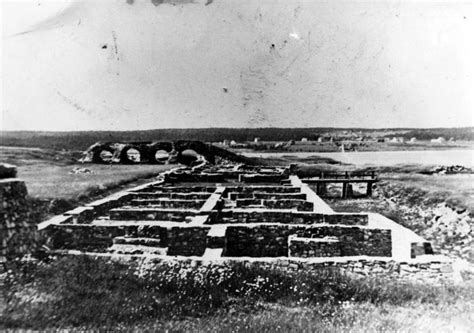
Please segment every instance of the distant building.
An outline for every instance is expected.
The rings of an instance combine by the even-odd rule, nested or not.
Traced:
[[[417,140],[416,137],[412,137],[409,141],[410,143],[414,143],[418,141]]]
[[[302,137],[301,142],[308,142],[308,139],[307,138],[303,138]]]
[[[446,139],[442,137],[438,137],[437,139],[433,139],[432,138],[431,143],[442,144],[446,143]]]
[[[237,143],[235,140],[231,140],[230,142],[230,146],[234,146],[238,144]]]
[[[228,146],[229,146],[229,140],[224,140],[223,143],[223,145]]]
[[[395,143],[404,143],[405,141],[406,140],[402,137],[394,137],[388,142]]]
[[[323,141],[323,137],[319,137],[317,140],[317,142],[322,143]]]
[[[259,137],[255,137],[254,139],[254,143],[259,143],[261,139]]]

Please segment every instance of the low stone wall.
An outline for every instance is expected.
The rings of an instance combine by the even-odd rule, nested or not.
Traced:
[[[132,195],[128,193],[124,194],[120,194],[115,197],[109,197],[92,202],[86,205],[86,207],[93,207],[95,216],[99,216],[107,213],[108,210],[124,205],[132,199]]]
[[[179,193],[157,192],[136,192],[132,194],[132,199],[144,199],[148,200],[159,199],[167,198],[171,200],[205,200],[209,198],[212,193],[197,192],[195,193]]]
[[[216,220],[215,220],[210,223],[272,223],[295,224],[322,224],[324,223],[331,224],[350,225],[363,226],[368,224],[368,214],[345,214],[341,213],[327,214],[295,212],[275,211],[268,210],[264,211],[235,211],[227,210],[225,211],[220,211]]]
[[[104,252],[114,244],[123,244],[146,245],[164,248],[168,247],[167,255],[194,256],[202,256],[207,246],[207,237],[210,227],[174,227],[168,228],[157,226],[98,226],[83,224],[64,224],[60,226],[53,225],[44,230],[48,240],[47,244],[51,249],[58,250],[75,250],[93,252]]]
[[[150,185],[143,188],[135,192],[154,192],[152,191],[167,193],[183,193],[204,192],[212,193],[216,190],[216,186],[172,186],[154,185]]]
[[[281,199],[277,200],[259,199],[236,199],[236,207],[244,207],[254,205],[259,205],[269,209],[296,209],[300,211],[312,211],[314,207],[313,203],[302,200],[294,199]]]
[[[340,246],[341,256],[358,256],[363,255],[370,256],[391,257],[392,253],[391,230],[387,229],[374,229],[354,227],[355,226],[345,227],[338,225],[331,226],[309,227],[298,230],[294,233],[300,237],[313,238],[336,237],[340,242]]]
[[[323,238],[310,238],[298,237],[293,235],[289,237],[289,257],[300,257],[304,258],[313,257],[338,257],[342,256],[340,242],[337,238],[331,238],[327,237]]]
[[[121,208],[113,209],[109,211],[109,215],[111,220],[155,220],[166,221],[181,222],[185,222],[187,217],[191,217],[196,215],[196,212],[191,210],[173,209],[168,210],[156,208],[141,208],[131,207],[129,208]]]
[[[168,237],[167,242],[168,248],[167,255],[194,256],[202,256],[206,250],[207,244],[207,237],[210,227],[198,227],[182,228],[174,227],[169,229],[168,228],[167,237]]]
[[[289,250],[289,236],[294,235],[305,238],[313,238],[336,237],[339,241],[340,256],[358,256],[363,255],[370,256],[391,257],[391,230],[372,229],[353,227],[331,226],[320,226],[316,227],[308,226],[274,225],[261,226],[248,227],[242,226],[228,226],[226,232],[226,247],[224,251],[225,256],[273,257],[288,256]]]
[[[28,212],[27,191],[26,185],[23,181],[13,178],[0,179],[0,259],[20,256],[28,252],[35,243],[37,238],[36,226],[28,224]],[[5,168],[4,175],[12,175],[16,174],[16,170],[12,172],[11,168]]]
[[[232,186],[226,187],[226,191],[225,194],[229,193],[229,198],[234,199],[232,195],[242,194],[246,194],[251,195],[258,193],[273,194],[289,194],[300,193],[300,187],[284,186],[274,186],[276,185],[268,186],[254,186],[248,185],[250,186]]]
[[[167,233],[166,228],[155,226],[97,226],[86,224],[65,224],[60,226],[52,225],[43,230],[48,239],[47,245],[53,249],[70,249],[84,251],[99,252],[103,252],[112,245],[115,237],[129,237],[156,238],[160,240],[160,244],[165,248],[167,240]]]
[[[211,174],[200,174],[188,172],[179,173],[175,172],[173,173],[165,174],[164,180],[171,183],[178,182],[205,182],[214,183],[225,182],[225,176],[219,173]]]
[[[238,193],[237,198],[243,198],[241,199],[249,198],[249,196],[252,198],[258,199],[279,200],[286,200],[290,199],[297,200],[305,200],[306,202],[307,196],[305,193],[265,193],[255,192],[253,195],[249,194],[239,194]]]
[[[228,226],[226,232],[226,246],[223,255],[226,256],[236,257],[240,256],[257,257],[283,257],[288,255],[288,236],[293,233],[288,226],[279,226],[269,225],[271,226],[248,227]]]
[[[347,274],[362,278],[369,277],[385,278],[389,280],[397,280],[401,281],[425,283],[427,282],[445,285],[454,281],[453,267],[451,262],[407,263],[390,260],[374,260],[358,259],[343,261],[339,261],[307,262],[306,260],[294,259],[279,259],[271,261],[247,261],[230,258],[225,261],[210,261],[198,259],[188,259],[177,261],[170,261],[169,259],[157,258],[151,258],[146,260],[147,268],[152,263],[158,266],[163,265],[173,265],[173,267],[179,266],[188,269],[195,269],[201,266],[205,266],[210,268],[229,267],[238,264],[242,264],[248,267],[254,267],[260,269],[270,269],[285,272],[316,272],[326,269],[335,269]]]
[[[272,183],[276,182],[277,183],[281,182],[282,180],[287,178],[286,176],[279,174],[269,174],[271,175],[263,174],[243,174],[239,175],[239,182],[250,183],[266,183],[264,182]]]
[[[343,271],[357,276],[378,277],[392,279],[399,279],[424,283],[428,281],[445,283],[454,281],[453,267],[451,262],[439,262],[417,263],[398,262],[391,260],[384,261],[380,260],[368,260],[362,259],[358,260],[314,262],[294,261],[290,260],[276,260],[273,262],[249,262],[248,265],[262,268],[283,270],[284,271],[316,271],[325,268],[330,268],[339,269]],[[238,263],[240,261],[230,261],[222,263],[224,265]]]
[[[172,208],[195,209],[200,209],[206,201],[204,200],[183,200],[173,199],[169,200],[159,199],[134,199],[129,203],[133,206],[154,206],[162,208]]]

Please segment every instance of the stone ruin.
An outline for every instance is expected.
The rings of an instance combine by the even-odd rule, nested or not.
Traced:
[[[98,142],[89,147],[81,160],[82,162],[95,163],[135,164],[139,163],[144,164],[172,164],[181,163],[187,165],[193,165],[200,164],[204,161],[211,164],[232,163],[245,163],[250,164],[252,160],[215,146],[198,141],[180,140],[176,141],[162,141],[116,142]]]
[[[30,246],[33,242],[36,234],[36,226],[28,224],[27,220],[28,216],[27,189],[24,182],[16,177],[17,171],[15,166],[7,164],[0,164],[0,263],[4,262],[7,258],[19,256],[25,254],[30,250]]]
[[[348,265],[354,269],[362,267],[376,271],[397,265],[399,271],[405,265],[409,272],[419,271],[421,267],[432,274],[437,274],[446,260],[434,255],[429,242],[384,216],[374,213],[336,213],[316,193],[311,186],[292,173],[290,168],[259,167],[243,165],[213,166],[207,164],[196,167],[181,167],[162,173],[157,181],[114,194],[108,197],[77,208],[40,224],[39,228],[49,239],[48,245],[52,253],[86,253],[92,255],[102,255],[136,257],[144,256],[161,260],[188,260],[214,262],[246,261],[287,265]]]

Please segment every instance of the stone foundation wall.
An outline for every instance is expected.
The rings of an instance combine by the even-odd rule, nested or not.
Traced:
[[[201,192],[205,192],[212,193],[216,190],[216,186],[171,186],[155,185],[151,185],[137,191],[138,192],[150,192],[154,191],[166,193],[184,193]]]
[[[83,251],[99,252],[103,252],[112,245],[115,237],[129,237],[156,238],[160,240],[160,244],[165,248],[167,239],[166,228],[155,226],[97,226],[85,224],[65,224],[60,226],[53,225],[44,230],[44,232],[48,238],[47,245],[53,249],[71,249]]]
[[[163,248],[168,247],[167,255],[195,256],[202,256],[207,246],[207,237],[210,227],[190,227],[182,228],[176,227],[166,228],[158,226],[96,226],[84,224],[64,224],[60,226],[53,225],[44,230],[49,240],[47,245],[55,250],[75,250],[91,252],[104,252],[114,244],[138,244],[141,242],[145,245],[150,245]]]
[[[167,198],[171,200],[205,200],[210,197],[211,193],[179,193],[157,192],[137,192],[132,194],[133,199],[144,199],[148,200],[159,199]]]
[[[289,236],[289,257],[300,257],[304,258],[315,257],[338,257],[342,256],[340,242],[337,238],[306,238],[294,236]]]
[[[271,209],[296,209],[300,211],[312,211],[314,207],[313,203],[302,200],[294,199],[281,199],[277,200],[261,199],[236,199],[236,207],[244,207],[252,205],[260,205],[266,208]]]
[[[174,200],[152,199],[134,199],[129,203],[133,206],[152,206],[162,208],[172,208],[193,209],[200,209],[206,201],[204,200]]]
[[[168,250],[167,255],[196,256],[202,256],[207,248],[207,237],[210,227],[198,227],[182,228],[175,227],[168,229],[167,238]]]
[[[240,174],[238,180],[239,178],[239,182],[250,183],[266,183],[264,182],[273,183],[278,183],[282,181],[283,179],[287,178],[286,176],[278,174],[271,175],[261,174]]]
[[[28,224],[28,213],[27,188],[23,181],[13,178],[0,179],[0,259],[20,256],[28,252],[35,243],[37,238],[36,226]],[[10,171],[7,175],[13,175],[17,172]]]
[[[175,267],[178,265],[186,269],[194,269],[201,266],[205,266],[210,268],[231,267],[236,264],[242,264],[248,267],[253,267],[261,269],[273,269],[285,272],[317,272],[323,269],[336,269],[356,277],[376,277],[413,282],[427,283],[428,282],[446,284],[454,281],[453,267],[451,262],[410,263],[398,262],[390,260],[385,261],[381,260],[367,260],[363,259],[343,261],[307,262],[289,259],[279,259],[272,261],[246,261],[230,259],[226,261],[218,262],[212,262],[196,259],[189,259],[177,261],[172,261],[160,258],[147,259],[146,265],[149,266],[151,262],[158,266],[171,264]]]
[[[231,187],[226,187],[226,192],[224,193],[229,195],[230,199],[234,200],[238,194],[253,195],[258,193],[265,194],[296,194],[301,192],[301,189],[299,187],[283,186],[235,186]]]
[[[391,256],[391,234],[390,230],[366,229],[355,227],[328,226],[314,227],[278,225],[248,227],[240,226],[228,226],[226,232],[226,247],[224,251],[225,256],[273,257],[288,256],[289,252],[289,236],[294,235],[305,238],[312,238],[337,237],[340,245],[339,250],[341,256],[358,256],[362,255],[387,257]]]
[[[340,214],[336,213],[332,214],[306,213],[284,212],[267,210],[269,211],[220,211],[218,217],[214,223],[273,223],[296,224],[320,224],[325,223],[330,224],[353,225],[368,225],[368,214]]]
[[[174,173],[165,174],[164,180],[171,183],[178,182],[200,182],[217,183],[221,183],[226,181],[225,176],[219,173],[211,174],[199,174],[187,172],[183,173],[174,172]]]
[[[131,208],[119,208],[110,210],[110,220],[158,220],[163,221],[184,222],[187,217],[191,217],[197,214],[194,212],[196,211],[175,209],[173,210],[158,209],[144,208],[142,209],[134,207],[135,208],[129,207]]]
[[[389,229],[373,229],[354,227],[344,227],[336,225],[334,226],[308,227],[304,229],[297,230],[295,233],[298,237],[313,238],[336,237],[340,242],[340,250],[342,256],[361,256],[359,255],[373,256],[390,257],[392,253],[391,232]]]

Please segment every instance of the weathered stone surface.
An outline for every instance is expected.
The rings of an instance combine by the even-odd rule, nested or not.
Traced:
[[[152,220],[180,222],[184,222],[187,217],[191,217],[196,215],[196,211],[192,210],[183,210],[175,208],[170,209],[154,208],[148,208],[124,207],[110,210],[110,220]]]
[[[361,255],[372,256],[391,256],[391,235],[390,230],[369,229],[365,228],[334,226],[321,226],[315,227],[307,226],[275,225],[262,225],[253,227],[235,226],[228,226],[226,233],[226,245],[225,256],[234,256],[267,257],[288,256],[288,239],[290,235],[296,235],[305,238],[323,238],[328,236],[337,237],[340,243],[340,256],[357,256]]]
[[[262,208],[275,209],[296,209],[300,211],[312,211],[314,207],[313,203],[302,200],[296,199],[281,199],[277,200],[265,199],[236,199],[236,206],[239,207],[256,206],[256,205],[264,207]]]
[[[166,229],[158,226],[97,226],[85,224],[65,224],[63,225],[53,225],[48,227],[45,232],[49,239],[48,245],[55,249],[71,249],[83,251],[104,252],[114,243],[114,239],[121,237],[126,238],[155,238],[161,246],[166,246]]]
[[[294,224],[318,224],[325,223],[330,224],[353,225],[367,225],[368,221],[368,214],[340,214],[336,213],[332,214],[307,213],[303,212],[273,211],[269,210],[261,211],[226,210],[219,212],[219,216],[215,223],[271,223]]]
[[[0,179],[13,178],[15,178],[17,174],[17,171],[16,166],[9,164],[4,163],[0,163]]]
[[[341,246],[340,242],[337,238],[333,237],[315,238],[308,238],[293,236],[289,236],[289,257],[301,257],[305,258],[314,257],[339,257],[342,255],[341,250]]]
[[[0,180],[0,257],[4,257],[9,258],[23,255],[28,252],[37,240],[37,235],[35,226],[28,223],[28,212],[27,191],[25,183],[18,179],[9,178]]]
[[[182,228],[175,227],[168,229],[168,250],[167,255],[194,256],[202,256],[206,250],[207,244],[207,235],[209,231],[210,227],[202,227]]]

